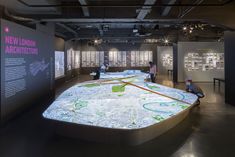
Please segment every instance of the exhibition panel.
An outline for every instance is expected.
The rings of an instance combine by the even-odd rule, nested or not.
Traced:
[[[194,81],[197,82],[212,82],[214,77],[215,78],[224,78],[224,43],[222,42],[178,42],[178,81],[182,83],[185,79],[190,78]]]
[[[53,56],[54,48],[54,36],[48,35],[38,30],[31,29],[9,21],[1,19],[1,120],[4,121],[12,117],[17,113],[21,111],[26,107],[37,103],[38,100],[42,100],[44,96],[45,97],[49,97],[53,96],[54,90],[54,54]]]
[[[173,70],[173,47],[171,46],[158,46],[157,49],[157,63],[159,75],[164,75],[168,74],[168,70]]]
[[[64,52],[62,51],[55,51],[55,77],[56,79],[64,76],[65,74],[65,70],[64,66],[65,68],[64,60],[65,56],[64,58]]]

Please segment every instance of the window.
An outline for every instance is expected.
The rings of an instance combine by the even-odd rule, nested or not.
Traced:
[[[104,62],[104,51],[82,51],[82,67],[97,67],[101,66]]]
[[[131,51],[131,66],[134,67],[139,67],[148,66],[150,60],[151,62],[152,60],[152,51]]]
[[[112,67],[126,67],[126,51],[109,51],[109,66]]]

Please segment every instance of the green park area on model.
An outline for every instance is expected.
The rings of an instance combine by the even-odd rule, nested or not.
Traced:
[[[100,84],[94,83],[92,84],[86,84],[82,86],[85,87],[90,88],[100,86]]]
[[[155,119],[159,121],[161,121],[165,119],[162,117],[163,116],[157,115],[153,117]]]
[[[118,86],[112,86],[112,92],[124,92],[125,90],[125,86],[121,85],[116,85]]]
[[[78,100],[74,102],[76,103],[74,104],[76,109],[80,110],[82,108],[87,106],[89,104],[87,103],[89,102],[85,101]]]
[[[179,106],[183,109],[185,109],[189,107],[190,106],[180,104]]]
[[[147,87],[150,89],[155,90],[160,89],[160,88],[156,86],[152,86],[147,84]]]

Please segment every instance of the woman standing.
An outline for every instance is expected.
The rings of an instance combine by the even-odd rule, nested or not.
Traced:
[[[151,82],[155,83],[155,82],[157,71],[156,65],[152,62],[149,62],[150,68],[150,72],[149,70],[151,81]]]

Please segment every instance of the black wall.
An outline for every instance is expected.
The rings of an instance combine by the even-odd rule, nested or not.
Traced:
[[[235,32],[225,32],[224,37],[225,55],[225,102],[232,105],[235,105],[235,101],[234,97],[235,91]]]
[[[178,82],[178,49],[177,44],[173,44],[173,82],[176,83]]]

